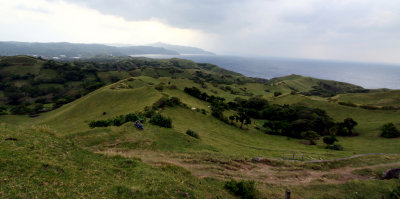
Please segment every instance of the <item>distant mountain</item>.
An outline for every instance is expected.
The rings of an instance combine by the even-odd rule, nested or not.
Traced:
[[[58,43],[39,43],[17,42],[0,42],[0,56],[27,55],[34,55],[53,58],[54,57],[60,58],[85,57],[90,57],[100,55],[126,56],[138,54],[152,54],[175,55],[179,55],[179,53],[173,50],[166,49],[161,47],[145,46],[137,46],[119,47],[111,46],[100,44],[90,44],[68,43],[64,42]]]
[[[214,55],[216,54],[199,48],[193,47],[184,46],[167,44],[159,42],[158,42],[154,44],[151,44],[151,46],[164,48],[167,49],[175,51],[181,54],[202,55]]]

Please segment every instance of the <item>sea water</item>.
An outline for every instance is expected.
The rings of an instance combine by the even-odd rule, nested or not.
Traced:
[[[197,62],[214,64],[226,69],[240,73],[247,76],[269,79],[286,75],[295,74],[317,78],[340,81],[350,83],[371,89],[378,88],[400,89],[400,65],[375,63],[362,63],[356,62],[334,61],[318,60],[298,59],[263,57],[249,57],[227,56],[213,56],[191,55],[175,55],[174,57],[191,60]],[[160,58],[170,58],[171,56],[152,55],[147,57]]]

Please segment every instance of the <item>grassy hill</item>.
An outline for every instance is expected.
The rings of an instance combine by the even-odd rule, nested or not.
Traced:
[[[233,179],[255,180],[256,198],[282,198],[285,190],[290,189],[294,198],[354,198],[367,197],[379,198],[399,185],[396,180],[379,181],[379,176],[386,168],[400,167],[400,138],[388,139],[380,137],[380,127],[387,122],[398,124],[400,117],[399,110],[371,110],[341,105],[334,101],[320,96],[308,96],[300,93],[311,91],[323,81],[301,76],[291,76],[269,81],[247,78],[211,65],[194,63],[189,61],[172,59],[155,61],[152,67],[133,69],[147,71],[136,76],[110,83],[54,110],[43,113],[33,118],[22,115],[1,115],[0,164],[4,169],[0,173],[1,184],[0,197],[7,198],[14,197],[52,197],[69,198],[74,197],[139,198],[187,198],[226,198],[233,197],[224,187],[225,181]],[[188,87],[197,87],[203,93],[223,97],[227,103],[238,98],[248,99],[255,96],[261,96],[272,104],[290,104],[322,109],[337,122],[352,116],[358,123],[354,130],[360,136],[350,137],[338,137],[339,142],[345,149],[341,151],[326,149],[322,140],[317,140],[315,145],[303,144],[305,140],[266,134],[261,127],[264,120],[255,119],[242,129],[235,125],[228,124],[212,116],[211,103],[194,97],[183,91]],[[89,121],[103,120],[130,113],[143,112],[146,106],[150,107],[164,97],[177,97],[184,105],[160,108],[155,111],[172,119],[172,128],[164,128],[149,123],[149,117],[144,124],[144,130],[139,130],[130,122],[117,126],[89,128]],[[339,92],[353,92],[357,86],[327,81],[343,89]],[[376,93],[339,94],[333,98],[369,95]],[[171,75],[170,69],[181,69],[188,77]],[[107,67],[126,67],[132,60],[119,60],[121,64]],[[186,134],[188,129],[198,133],[199,140]],[[137,65],[153,60],[141,58],[133,61]],[[340,159],[358,154],[367,154],[346,159]],[[97,62],[103,66],[114,61]],[[228,109],[224,114],[229,115],[236,112]],[[274,92],[281,92],[281,96],[274,96]],[[17,137],[18,141],[4,139]],[[133,70],[125,70],[129,75]]]

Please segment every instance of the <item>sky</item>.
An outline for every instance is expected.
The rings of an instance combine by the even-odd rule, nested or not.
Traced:
[[[236,0],[49,0],[0,0],[0,41],[55,42],[95,43],[145,45],[157,42],[198,47],[220,54],[228,55],[285,57],[373,62],[400,63],[400,1],[396,0]]]

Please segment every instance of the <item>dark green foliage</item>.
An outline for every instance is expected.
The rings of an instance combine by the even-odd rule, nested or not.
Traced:
[[[381,129],[382,133],[381,134],[382,137],[389,138],[395,138],[400,137],[400,132],[398,128],[392,123],[388,123],[384,125],[383,125]]]
[[[340,151],[344,149],[343,148],[340,144],[332,144],[334,145],[329,145],[326,147],[327,149],[338,150]]]
[[[315,141],[313,141],[319,139],[320,136],[314,131],[309,130],[309,131],[302,132],[301,135],[303,139],[309,140],[310,145],[315,145]]]
[[[165,117],[158,113],[154,115],[153,115],[150,120],[149,122],[152,124],[167,128],[172,128],[172,121],[169,117]]]
[[[349,102],[338,102],[338,104],[346,106],[355,107],[357,107],[357,105],[353,103]]]
[[[254,199],[256,194],[255,182],[253,181],[243,181],[245,180],[237,181],[233,179],[231,180],[226,182],[224,186],[229,191],[236,196],[237,196],[243,199]]]
[[[347,118],[343,120],[345,121],[343,122],[337,123],[337,126],[336,135],[345,136],[349,136],[353,135],[353,130],[354,128],[358,123],[351,118]]]
[[[189,129],[189,130],[186,131],[186,134],[197,139],[199,139],[199,135],[195,132]]]
[[[53,108],[57,108],[64,104],[79,98],[103,86],[120,80],[127,77],[126,74],[134,76],[144,75],[158,77],[169,77],[173,78],[182,77],[194,79],[202,83],[203,87],[205,86],[204,82],[217,83],[230,83],[263,82],[264,80],[253,78],[248,78],[236,73],[222,69],[210,64],[197,64],[191,61],[178,59],[162,60],[143,58],[113,57],[96,57],[89,59],[64,62],[48,61],[42,59],[23,56],[19,57],[1,57],[1,67],[14,67],[25,66],[32,66],[37,72],[17,74],[10,72],[0,71],[0,90],[4,94],[1,103],[14,106],[23,105],[28,106],[38,99],[46,99],[46,103],[56,103]],[[223,101],[225,99],[214,96],[209,96],[205,93],[200,93],[203,95],[195,97],[211,102],[215,100]],[[23,80],[29,83],[17,88],[11,80]],[[158,90],[162,91],[165,87],[162,83],[155,86]],[[20,106],[18,114],[28,114],[30,111],[21,111]],[[185,69],[194,69],[198,69],[198,72],[189,71]],[[175,89],[175,85],[170,84],[168,88]]]
[[[111,125],[111,122],[108,120],[100,120],[96,121],[92,121],[89,123],[89,127],[91,128],[100,127],[106,127]]]
[[[390,192],[390,199],[400,199],[400,178],[399,180],[399,185]]]
[[[332,136],[328,136],[323,138],[323,142],[328,145],[332,145],[333,144],[337,141],[338,141],[334,135],[330,135]]]
[[[163,91],[164,87],[164,83],[160,82],[162,83],[160,83],[155,86],[155,90],[156,89],[159,91]]]
[[[21,115],[29,113],[31,111],[26,107],[28,106],[23,105],[19,105],[14,107],[11,109],[11,112],[12,114]]]
[[[312,90],[308,92],[304,92],[303,94],[308,95],[312,95],[324,97],[330,97],[343,93],[362,93],[367,92],[369,91],[359,86],[352,85],[347,83],[331,81],[327,80],[323,80],[317,83],[319,84],[315,86],[313,86],[313,90]]]
[[[263,126],[266,128],[266,133],[286,136],[298,138],[302,138],[301,134],[302,132],[311,130],[314,131],[320,135],[326,135],[329,133],[329,129],[334,125],[333,119],[328,116],[324,110],[318,109],[309,108],[301,106],[292,106],[286,105],[282,106],[278,105],[272,105],[267,107],[260,111],[260,119],[266,120]]]
[[[323,140],[324,143],[328,145],[326,147],[327,149],[338,150],[343,150],[343,148],[340,144],[336,144],[334,143],[338,141],[337,138],[333,135],[329,135],[331,136],[324,137]]]
[[[282,95],[282,92],[276,92],[278,91],[274,92],[274,97],[276,97]]]
[[[179,98],[175,97],[167,98],[169,97],[163,97],[158,100],[158,101],[153,104],[153,109],[163,108],[163,107],[167,106],[171,107],[178,106],[182,104]]]
[[[112,118],[113,119],[103,120],[92,121],[88,124],[90,128],[101,127],[116,126],[120,126],[128,122],[134,122],[138,120],[144,122],[144,117],[140,114],[130,113],[126,115],[122,115]]]
[[[150,118],[153,114],[154,116],[155,110],[154,109],[147,106],[144,108],[144,116],[148,118]]]
[[[380,107],[369,105],[360,105],[360,108],[371,110],[376,110],[380,109]]]
[[[236,115],[233,115],[233,119],[231,115],[229,118],[231,120],[233,120],[234,118],[235,121],[240,123],[240,128],[242,128],[243,124],[251,124],[251,119],[250,117],[243,108],[239,108]]]
[[[205,92],[201,92],[198,88],[194,87],[190,88],[186,87],[184,88],[184,92],[192,96],[202,100],[205,101],[212,103],[214,102],[215,103],[223,102],[226,100],[223,98],[212,95],[211,96],[209,95]]]
[[[3,106],[0,106],[0,115],[4,115],[8,113],[6,112],[7,110],[7,108]]]

